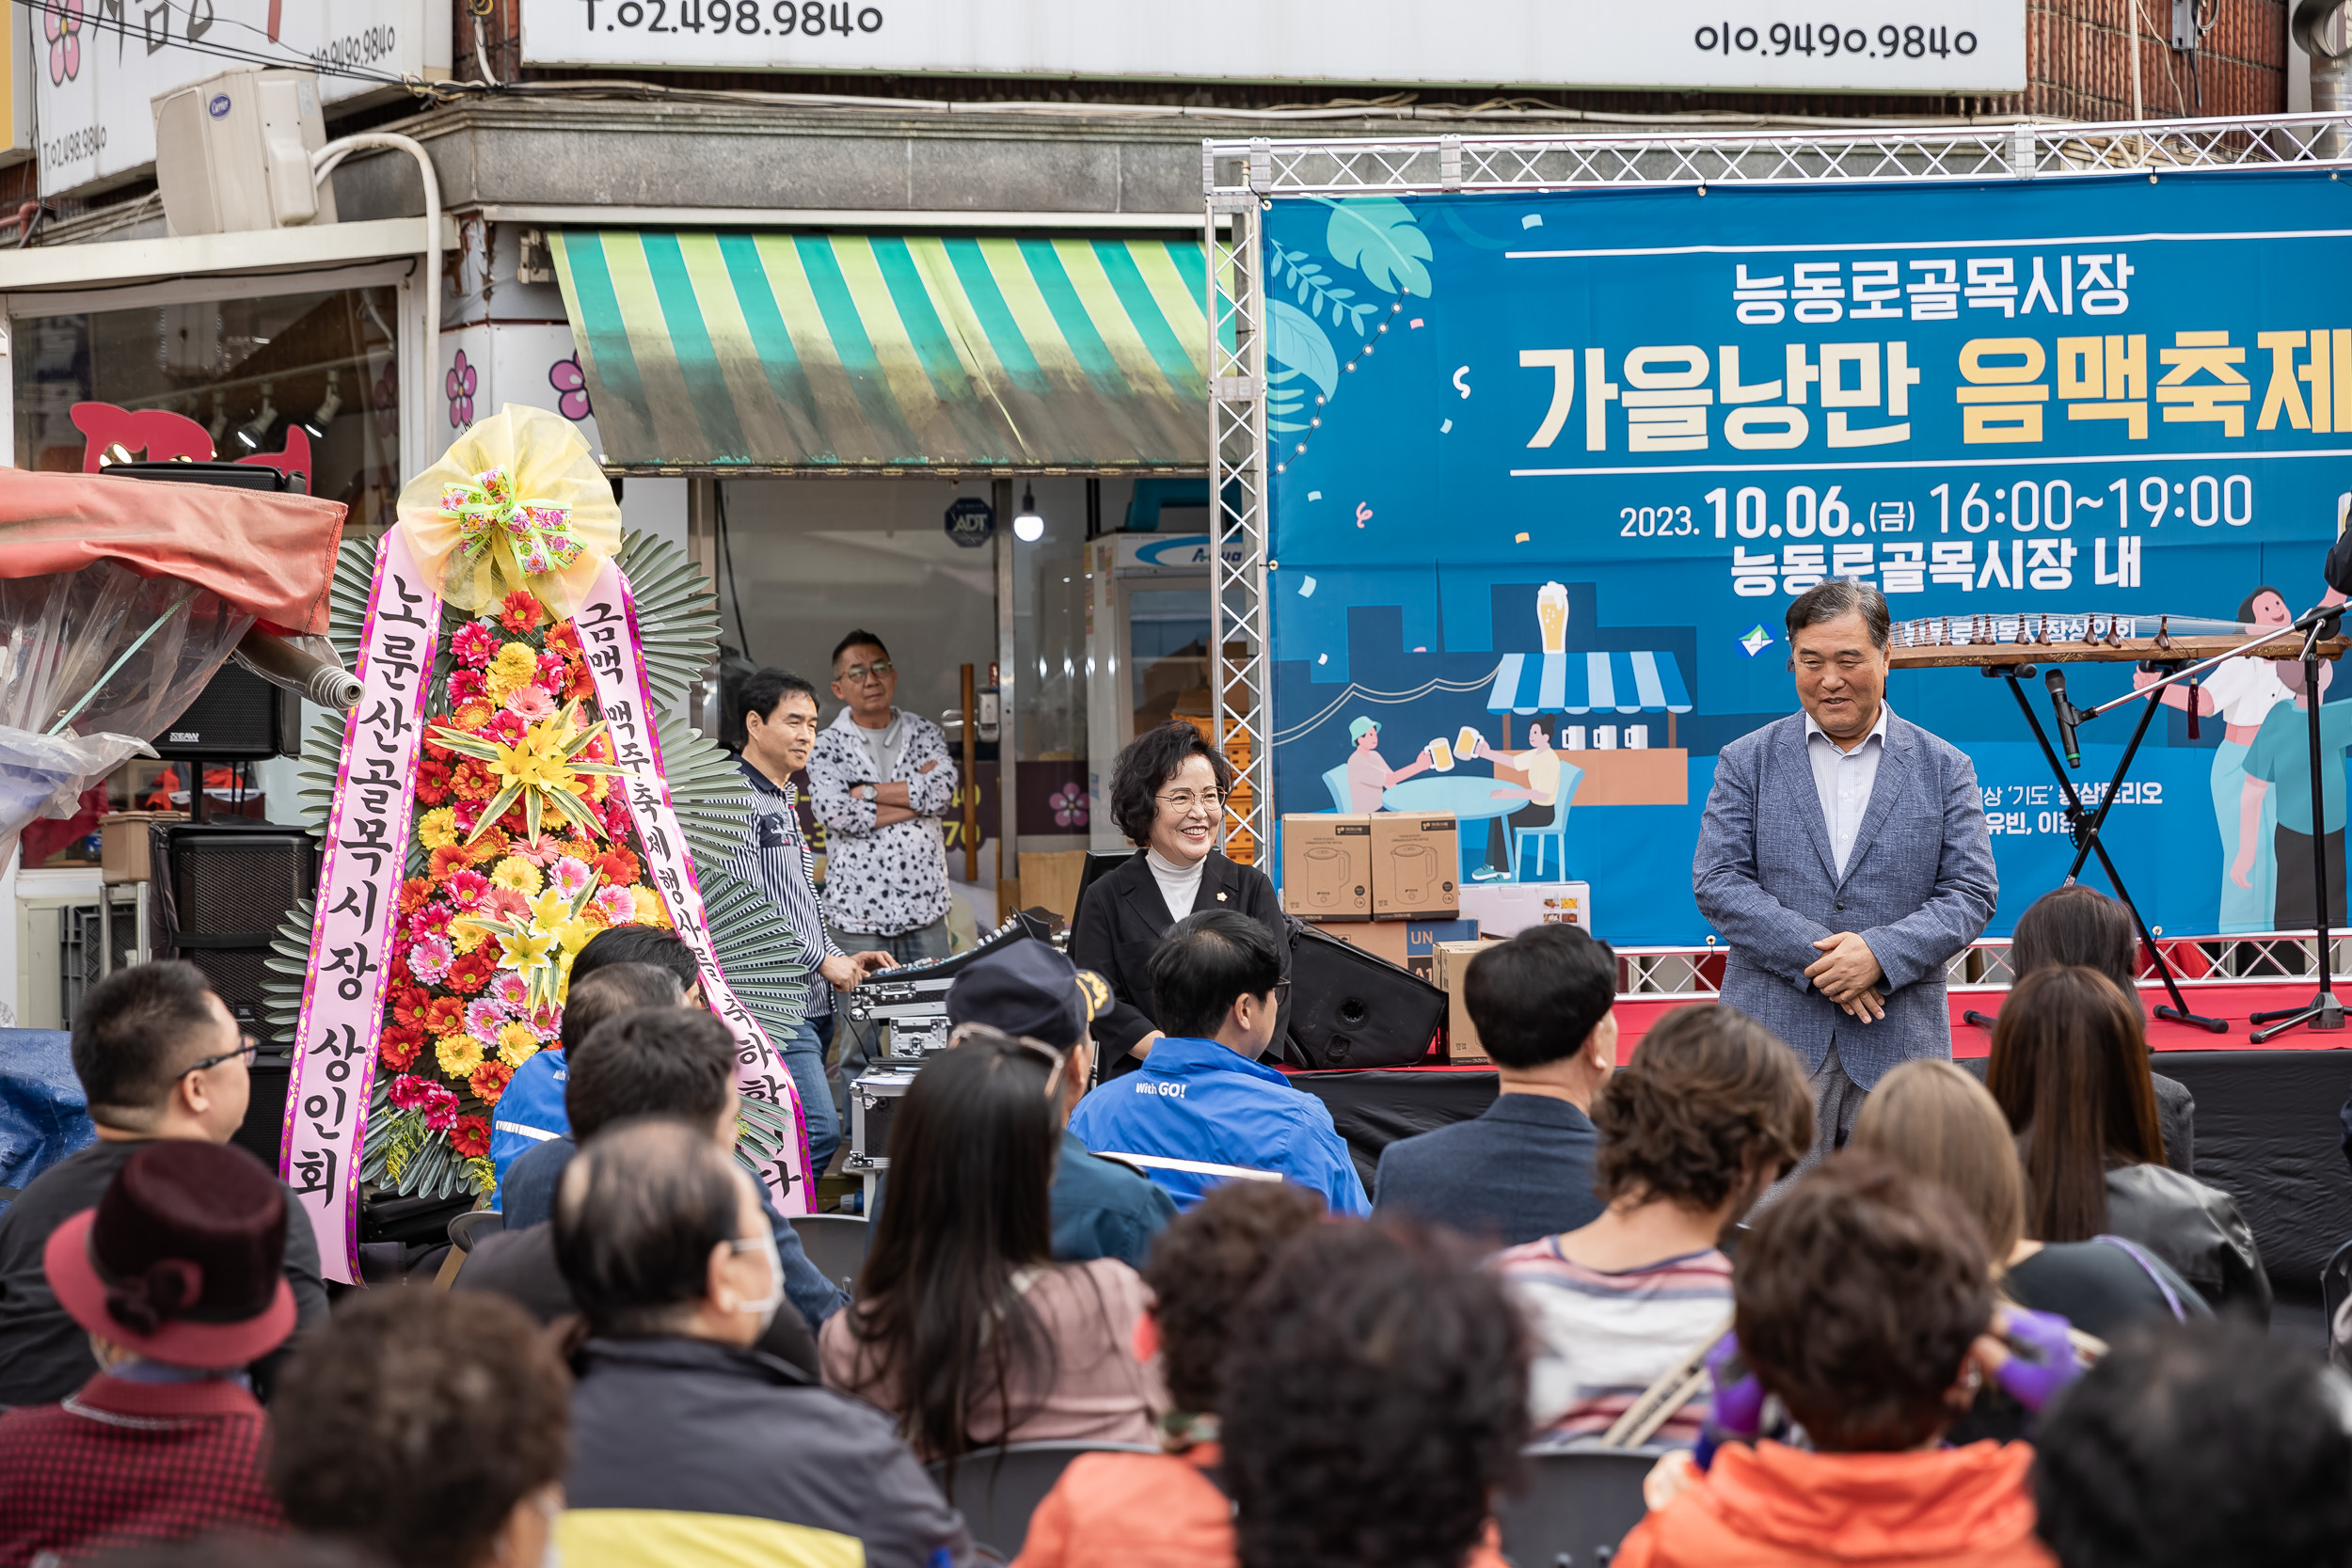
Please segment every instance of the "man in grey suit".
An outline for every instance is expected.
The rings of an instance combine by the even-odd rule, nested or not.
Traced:
[[[1791,603],[1786,620],[1801,711],[1723,747],[1693,860],[1696,904],[1729,946],[1720,1000],[1756,1017],[1798,1052],[1807,1068],[1818,1111],[1815,1159],[1846,1144],[1864,1095],[1899,1061],[1951,1053],[1945,966],[1986,927],[1997,900],[1997,879],[1973,763],[1963,751],[1893,714],[1884,704],[1890,618],[1879,589],[1840,578],[1817,585]]]

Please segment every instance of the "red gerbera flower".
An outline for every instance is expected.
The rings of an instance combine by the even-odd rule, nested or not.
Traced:
[[[432,998],[425,1007],[424,1027],[426,1032],[437,1037],[464,1032],[464,1005],[457,997],[444,995]]]
[[[549,629],[545,639],[545,647],[568,659],[577,659],[584,653],[575,623],[568,617],[554,624]]]
[[[507,595],[502,602],[499,617],[500,624],[510,633],[516,636],[527,634],[540,624],[544,611],[537,598],[526,590],[516,590]]]
[[[405,1029],[389,1028],[382,1033],[379,1043],[379,1057],[384,1066],[394,1072],[404,1070],[413,1064],[422,1049],[423,1035]]]
[[[461,845],[432,849],[429,855],[430,877],[436,882],[445,881],[455,872],[469,868],[473,862],[469,851]]]
[[[421,988],[411,984],[402,984],[393,990],[387,1034],[394,1030],[421,1030],[424,1028],[430,997]]]
[[[458,1117],[449,1134],[452,1146],[460,1156],[470,1159],[482,1157],[488,1152],[490,1138],[488,1123],[484,1117],[472,1116]]]
[[[469,996],[479,992],[496,972],[497,960],[486,943],[471,953],[460,956],[452,965],[446,982],[452,990]]]
[[[628,848],[616,845],[596,858],[592,865],[607,883],[627,886],[640,880],[641,866],[638,857]]]

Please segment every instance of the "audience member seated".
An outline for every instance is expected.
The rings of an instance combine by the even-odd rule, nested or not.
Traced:
[[[2342,1374],[2244,1323],[2219,1322],[2133,1328],[2050,1409],[2041,1429],[2032,1478],[2041,1534],[2064,1568],[2341,1568],[2352,1556],[2352,1389]]]
[[[1598,1139],[1589,1117],[1594,1099],[1614,1068],[1617,1029],[1612,1007],[1616,985],[1614,952],[1576,926],[1538,925],[1473,957],[1465,978],[1465,1006],[1499,1076],[1499,1097],[1479,1117],[1389,1144],[1380,1156],[1373,1200],[1375,1213],[1406,1209],[1495,1245],[1516,1245],[1585,1226],[1601,1213],[1591,1169]]]
[[[2093,968],[2106,975],[2137,1006],[2138,941],[2130,911],[2119,901],[2082,882],[2053,889],[2036,900],[2018,919],[2009,954],[2014,979],[2045,968],[2074,964]],[[2165,1164],[2186,1176],[2194,1177],[2194,1099],[2185,1084],[2152,1070],[2150,1078],[2156,1102]]]
[[[1154,1239],[1175,1215],[1174,1203],[1158,1185],[1128,1167],[1097,1158],[1065,1124],[1092,1082],[1096,1057],[1089,1026],[1111,1006],[1108,983],[1090,972],[1081,972],[1066,956],[1042,942],[1024,941],[976,961],[957,976],[947,995],[946,1009],[951,1024],[979,1023],[1011,1036],[1036,1037],[1066,1053],[1056,1114],[1063,1125],[1051,1195],[1053,1257],[1067,1263],[1113,1257],[1140,1271]]]
[[[870,1568],[928,1568],[961,1561],[969,1546],[965,1529],[882,1416],[823,1387],[798,1369],[753,1349],[785,1300],[784,1279],[755,1184],[695,1125],[650,1118],[610,1130],[590,1141],[564,1173],[555,1219],[558,1253],[593,1333],[579,1353],[572,1411],[573,1456],[559,1542],[567,1568],[621,1568],[648,1563],[861,1563]]]
[[[606,964],[570,981],[559,1023],[559,1050],[535,1053],[511,1080],[496,1109],[494,1149],[500,1138],[507,1139],[512,1152],[499,1169],[498,1203],[510,1227],[522,1228],[542,1223],[551,1215],[555,1186],[579,1140],[570,1107],[569,1071],[578,1046],[605,1020],[640,1007],[682,1007],[684,993],[671,969],[658,964],[631,961]],[[601,933],[588,947],[608,938],[630,934],[643,928],[627,927]],[[671,932],[650,932],[677,942]],[[516,1101],[516,1085],[523,1085],[521,1101]]]
[[[726,1026],[707,1012],[664,1006],[643,1008],[604,1020],[581,1041],[567,1088],[579,1130],[589,1143],[628,1117],[664,1116],[707,1129],[715,1148],[732,1151],[737,1130],[736,1044]],[[558,1263],[554,1231],[543,1222],[520,1230],[505,1230],[482,1239],[456,1276],[455,1290],[496,1291],[516,1301],[545,1324],[580,1309]],[[816,1324],[846,1303],[846,1294],[810,1262],[789,1223],[771,1209],[765,1211],[786,1271],[788,1307],[775,1314],[757,1348],[817,1373]]]
[[[2110,1235],[2081,1242],[2046,1243],[2025,1236],[2026,1181],[2010,1127],[1990,1091],[1970,1073],[1947,1061],[1914,1060],[1890,1070],[1866,1101],[1854,1129],[1853,1144],[1949,1191],[1979,1221],[2000,1290],[2020,1306],[2062,1316],[2074,1327],[2106,1340],[2129,1323],[2148,1320],[2170,1322],[2211,1315],[2201,1297],[2177,1272],[2139,1245]]]
[[[1324,1102],[1291,1086],[1280,1072],[1259,1062],[1276,1037],[1284,989],[1281,949],[1261,922],[1238,912],[1209,910],[1175,922],[1149,961],[1155,1018],[1165,1033],[1134,1074],[1105,1082],[1079,1102],[1070,1126],[1089,1148],[1115,1157],[1136,1157],[1182,1209],[1226,1176],[1194,1168],[1202,1164],[1274,1173],[1322,1195],[1335,1213],[1361,1216],[1369,1212],[1360,1178]]]
[[[130,1158],[155,1142],[229,1143],[246,1117],[252,1045],[198,969],[183,961],[130,966],[89,987],[75,1005],[71,1051],[73,1068],[86,1092],[99,1141],[44,1171],[0,1215],[0,1406],[54,1402],[72,1395],[99,1370],[83,1327],[60,1306],[44,1274],[44,1252],[51,1237],[70,1215],[93,1209]],[[328,1309],[312,1228],[307,1222],[286,1227],[282,1265],[302,1327],[322,1323]]]
[[[1050,1048],[968,1024],[957,1048],[930,1057],[894,1115],[888,1143],[890,1184],[857,1285],[857,1301],[824,1323],[819,1337],[826,1381],[887,1411],[923,1459],[935,1460],[998,1444],[1045,1440],[1148,1442],[1165,1399],[1157,1380],[1132,1352],[1134,1331],[1147,1303],[1141,1278],[1117,1259],[1057,1265],[1051,1255],[1048,1194],[1058,1139],[1059,1082],[1069,1060]]]
[[[2165,1166],[2139,1009],[2106,976],[2084,966],[2041,969],[2013,986],[1994,1033],[1986,1083],[2020,1141],[2027,1189],[2026,1234],[2046,1243],[2086,1241],[2104,1232],[2121,1236],[2160,1258],[2191,1283],[2214,1308],[2242,1311],[2267,1323],[2272,1295],[2253,1235],[2230,1195]]]
[[[1608,1431],[1651,1383],[1725,1331],[1732,1310],[1732,1264],[1718,1245],[1724,1233],[1813,1145],[1813,1101],[1796,1056],[1760,1023],[1731,1006],[1692,1005],[1672,1011],[1646,1034],[1633,1061],[1604,1086],[1593,1112],[1599,1128],[1598,1184],[1608,1207],[1588,1225],[1501,1253],[1491,1264],[1525,1307],[1536,1353],[1530,1377],[1532,1420],[1548,1442],[1598,1435]],[[1705,1409],[1694,1402],[1670,1417],[1654,1440],[1687,1445],[1698,1437]]]
[[[1776,1397],[1811,1443],[1810,1450],[1770,1440],[1724,1444],[1703,1474],[1681,1453],[1662,1461],[1648,1485],[1653,1512],[1627,1536],[1614,1561],[1621,1568],[1788,1568],[1800,1564],[1933,1564],[1937,1568],[2039,1568],[2051,1560],[2035,1538],[2027,1445],[1981,1442],[1953,1449],[1941,1441],[2007,1355],[1996,1338],[1990,1262],[1974,1221],[1950,1194],[1867,1153],[1848,1149],[1802,1176],[1755,1220],[1742,1243],[1736,1278],[1738,1353],[1765,1393]]]
[[[1172,1406],[1161,1420],[1162,1455],[1100,1452],[1076,1458],[1034,1513],[1016,1568],[1078,1568],[1115,1563],[1124,1568],[1233,1568],[1235,1549],[1232,1501],[1210,1476],[1222,1465],[1218,1413],[1223,1406],[1221,1367],[1238,1335],[1257,1331],[1241,1306],[1283,1246],[1315,1228],[1327,1212],[1320,1198],[1287,1183],[1234,1182],[1214,1190],[1162,1233],[1144,1275],[1155,1301],[1138,1329],[1138,1341],[1152,1341]]]
[[[1526,1333],[1499,1282],[1480,1271],[1456,1238],[1409,1220],[1385,1219],[1367,1225],[1326,1225],[1286,1246],[1239,1312],[1222,1371],[1222,1469],[1235,1506],[1241,1568],[1505,1568],[1490,1516],[1495,1496],[1517,1479],[1526,1427]]]
[[[283,1186],[246,1150],[189,1139],[146,1143],[122,1162],[94,1208],[63,1219],[44,1243],[47,1278],[56,1299],[83,1334],[101,1369],[64,1402],[21,1407],[0,1416],[0,1563],[53,1562],[119,1544],[184,1539],[215,1530],[279,1531],[284,1526],[263,1475],[270,1424],[242,1369],[283,1343],[295,1328],[295,1305],[282,1267],[291,1210]]]
[[[555,1352],[524,1312],[495,1297],[458,1298],[432,1289],[378,1287],[342,1303],[330,1324],[299,1347],[276,1406],[271,1477],[291,1525],[308,1536],[367,1550],[398,1568],[540,1568],[564,1501],[563,1479],[571,1445],[567,1421],[568,1378]]]

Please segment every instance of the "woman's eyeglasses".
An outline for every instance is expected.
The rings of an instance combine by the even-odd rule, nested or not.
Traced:
[[[1051,1065],[1045,1089],[1045,1098],[1051,1101],[1057,1097],[1067,1064],[1069,1053],[1029,1037],[1015,1037],[994,1027],[976,1022],[968,1022],[958,1026],[949,1034],[948,1044],[950,1048],[961,1047],[970,1041],[983,1039],[1009,1043],[1038,1055]]]
[[[1179,791],[1155,797],[1162,804],[1180,815],[1187,815],[1198,807],[1215,812],[1226,798],[1218,791],[1211,790],[1200,793]]]

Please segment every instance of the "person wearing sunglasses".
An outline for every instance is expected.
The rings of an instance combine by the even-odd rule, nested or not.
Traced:
[[[194,964],[173,961],[127,966],[86,990],[73,1008],[72,1060],[96,1127],[97,1142],[43,1171],[0,1214],[0,1407],[55,1402],[73,1394],[98,1371],[87,1333],[59,1302],[44,1273],[43,1251],[52,1234],[74,1214],[93,1209],[135,1153],[160,1141],[228,1144],[246,1120],[250,1089],[246,1072],[258,1049]],[[288,1189],[283,1273],[294,1297],[298,1331],[324,1323],[328,1310],[315,1235]],[[258,1382],[266,1390],[268,1363]]]
[[[1062,1053],[1052,1094],[1062,1131],[1051,1194],[1053,1255],[1058,1262],[1078,1262],[1114,1257],[1141,1271],[1156,1237],[1176,1215],[1175,1204],[1160,1187],[1130,1167],[1098,1158],[1067,1127],[1069,1116],[1091,1085],[1095,1057],[1089,1025],[1111,1006],[1111,990],[1101,975],[1081,969],[1046,942],[1028,939],[977,959],[958,975],[946,998],[946,1014],[954,1026],[985,1025],[1015,1037],[1033,1037]]]
[[[1136,852],[1089,886],[1073,921],[1070,955],[1080,967],[1101,974],[1110,984],[1115,1003],[1094,1030],[1104,1081],[1135,1071],[1165,1033],[1148,966],[1173,924],[1197,912],[1218,911],[1246,915],[1265,927],[1277,948],[1281,977],[1288,978],[1290,957],[1287,927],[1273,884],[1257,867],[1236,863],[1216,848],[1235,773],[1227,758],[1188,723],[1173,720],[1138,736],[1119,753],[1112,769],[1109,814]],[[1277,1059],[1287,1057],[1288,1013],[1284,1006],[1273,1034]]]
[[[961,782],[940,729],[918,715],[894,706],[898,676],[887,649],[871,631],[853,630],[837,644],[832,658],[832,694],[846,705],[817,736],[805,762],[813,811],[828,832],[822,913],[831,951],[850,955],[860,980],[887,960],[905,963],[946,958],[951,948],[946,919],[951,901],[941,818],[948,810]],[[846,1116],[846,1087],[879,1053],[872,1026],[844,1019],[836,1028],[836,1103]],[[838,983],[842,976],[829,958],[826,977]]]

